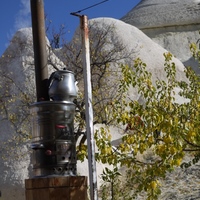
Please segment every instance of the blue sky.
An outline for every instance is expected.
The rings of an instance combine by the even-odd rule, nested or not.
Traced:
[[[31,26],[30,9],[30,0],[2,0],[1,4],[0,21],[0,25],[1,29],[0,34],[0,56],[4,52],[10,41],[13,35],[18,29]],[[66,27],[66,32],[65,39],[70,40],[75,30],[79,25],[79,20],[77,17],[70,15],[70,13],[83,9],[103,1],[101,0],[44,0],[44,9],[48,19],[52,21],[51,26],[53,29],[57,30],[62,23]],[[89,19],[100,17],[110,17],[114,18],[119,19],[123,16],[129,11],[136,5],[141,1],[139,0],[109,0],[97,6],[84,11],[81,14],[87,15]]]

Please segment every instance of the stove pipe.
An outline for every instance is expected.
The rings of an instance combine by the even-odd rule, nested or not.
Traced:
[[[43,0],[31,0],[31,5],[32,25],[33,40],[34,54],[35,67],[36,87],[37,101],[40,101],[49,100],[48,91],[48,73],[46,44],[45,26],[44,19],[44,9]]]

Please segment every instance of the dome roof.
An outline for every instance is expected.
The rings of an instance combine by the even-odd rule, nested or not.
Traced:
[[[200,23],[200,0],[141,0],[141,2],[124,16],[121,20],[125,22],[135,26],[141,29],[146,28],[160,27],[169,26],[184,25],[195,24]]]

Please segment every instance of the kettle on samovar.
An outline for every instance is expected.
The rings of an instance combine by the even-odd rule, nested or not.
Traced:
[[[49,79],[49,91],[48,91],[50,99],[51,99],[54,101],[72,101],[76,98],[77,94],[77,91],[75,82],[74,73],[70,71],[66,70],[59,70],[52,73]]]

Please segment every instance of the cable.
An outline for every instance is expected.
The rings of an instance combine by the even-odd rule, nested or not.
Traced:
[[[70,14],[75,15],[78,13],[82,12],[83,11],[91,8],[106,2],[110,0],[105,0],[103,1],[102,1],[91,6],[85,8],[77,11],[75,12],[70,13]]]

